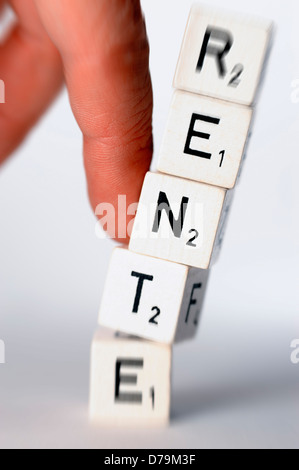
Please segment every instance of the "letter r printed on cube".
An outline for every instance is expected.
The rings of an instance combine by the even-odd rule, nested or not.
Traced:
[[[267,56],[273,26],[270,21],[239,15],[216,11],[208,8],[195,5],[191,11],[178,63],[174,81],[175,88],[249,106],[253,104],[260,81]]]

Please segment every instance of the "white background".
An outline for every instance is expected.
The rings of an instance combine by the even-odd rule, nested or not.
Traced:
[[[174,348],[173,408],[171,426],[164,430],[100,430],[89,428],[87,420],[90,342],[97,323],[98,309],[113,242],[96,239],[94,234],[95,220],[88,204],[81,154],[81,137],[70,111],[66,94],[62,96],[13,158],[0,171],[0,338],[6,343],[6,365],[0,365],[0,447],[166,447],[170,448],[253,447],[299,447],[299,365],[290,364],[290,341],[299,337],[298,292],[299,188],[299,105],[291,102],[291,81],[299,78],[299,9],[297,0],[254,0],[248,1],[226,0],[225,7],[271,18],[276,22],[277,31],[266,80],[260,97],[256,122],[243,177],[236,196],[221,258],[213,271],[199,335],[195,341]],[[160,145],[172,92],[172,79],[192,0],[143,0],[151,46],[151,62],[155,99],[154,126],[156,150]],[[224,6],[221,0],[208,3]]]

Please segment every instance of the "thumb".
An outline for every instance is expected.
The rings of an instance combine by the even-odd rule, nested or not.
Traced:
[[[118,195],[126,196],[126,207],[138,201],[144,177],[149,168],[152,155],[152,89],[149,68],[149,50],[144,22],[139,0],[46,0],[35,0],[41,18],[48,33],[58,49],[62,57],[72,109],[84,136],[84,157],[90,200],[94,210],[101,203],[111,204],[117,210]],[[125,223],[126,216],[124,212],[119,215],[116,211],[106,228],[112,237],[116,224],[116,237],[123,242],[128,241],[127,235],[119,236],[117,228]]]

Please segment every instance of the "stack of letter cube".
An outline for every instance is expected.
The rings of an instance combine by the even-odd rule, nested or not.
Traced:
[[[250,131],[254,103],[269,45],[271,23],[214,12],[197,6],[191,10],[174,81],[175,90],[159,160],[158,173],[150,173],[146,175],[129,247],[114,250],[101,305],[99,324],[110,329],[101,329],[95,336],[92,347],[90,414],[93,421],[105,424],[130,424],[157,425],[167,423],[169,418],[172,346],[175,342],[191,338],[195,335],[207,287],[210,268],[218,256],[236,183],[244,160]]]

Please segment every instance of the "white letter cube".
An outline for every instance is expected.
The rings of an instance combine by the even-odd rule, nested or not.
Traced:
[[[99,324],[119,331],[155,341],[169,344],[194,337],[196,333],[207,287],[209,271],[193,268],[133,253],[124,248],[116,248],[113,253],[107,277],[101,304],[99,318]]]
[[[90,405],[90,418],[92,423],[107,426],[162,426],[167,425],[169,419],[171,390],[171,368],[172,354],[171,347],[164,345],[124,336],[116,337],[115,333],[106,329],[98,331],[92,343],[91,362]]]
[[[229,103],[184,92],[176,91],[173,98],[171,109],[161,149],[158,170],[165,173],[197,181],[230,189],[234,187],[238,176],[249,133],[252,114],[252,110],[246,107]]]
[[[225,189],[161,174],[148,173],[145,178],[136,217],[134,222],[129,249],[134,252],[206,270],[210,267],[220,221],[228,192]]]
[[[202,7],[194,6],[191,11],[182,47],[174,81],[175,88],[205,95],[249,106],[253,103],[260,80],[266,56],[272,28],[272,23],[267,21],[217,12]]]

